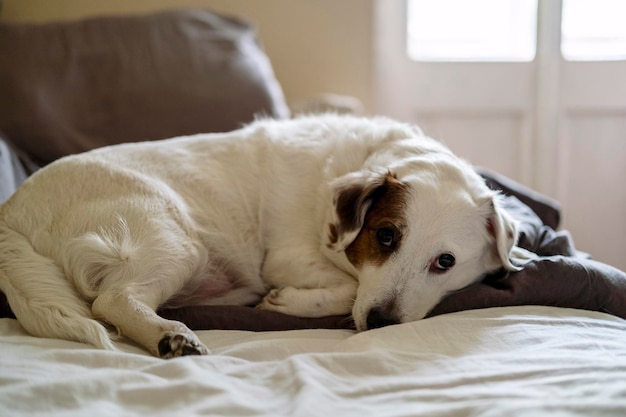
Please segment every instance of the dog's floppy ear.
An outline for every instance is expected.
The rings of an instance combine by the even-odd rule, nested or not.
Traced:
[[[328,247],[338,251],[345,250],[359,233],[364,223],[366,214],[372,203],[383,190],[382,189],[390,173],[380,174],[368,171],[361,171],[347,174],[333,181],[330,185],[333,192],[333,212],[331,216],[331,222],[329,226]]]
[[[522,269],[511,262],[512,253],[517,242],[518,236],[517,223],[502,206],[500,200],[501,196],[497,194],[488,199],[488,216],[486,225],[488,233],[494,239],[494,250],[505,269],[512,271],[518,271]]]

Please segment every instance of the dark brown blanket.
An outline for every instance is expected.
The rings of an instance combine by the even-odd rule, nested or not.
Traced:
[[[572,308],[606,312],[626,319],[626,273],[603,263],[594,261],[584,254],[578,253],[568,232],[553,230],[558,226],[559,216],[558,205],[508,179],[492,173],[483,173],[491,187],[502,190],[507,196],[505,200],[506,209],[521,223],[520,246],[538,254],[540,259],[529,262],[522,271],[511,273],[502,272],[487,277],[481,282],[448,296],[430,312],[430,316],[471,309],[524,305],[541,305]],[[228,329],[266,331],[311,328],[353,328],[353,323],[349,316],[342,316],[313,319],[299,318],[244,306],[195,306],[176,309],[158,311],[163,317],[183,321],[193,330],[212,329]],[[4,295],[0,293],[0,317],[13,317]]]

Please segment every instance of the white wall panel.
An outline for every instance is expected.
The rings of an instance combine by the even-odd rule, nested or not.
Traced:
[[[605,262],[626,270],[626,115],[593,113],[573,113],[566,117],[565,139],[561,146],[561,171],[559,183],[559,198],[563,207],[563,227],[571,231],[579,249],[591,253],[595,259]]]
[[[497,171],[514,179],[520,181],[522,176],[522,170],[520,154],[524,152],[523,146],[525,133],[522,115],[511,112],[503,114],[493,113],[469,113],[417,114],[416,121],[428,135],[434,137],[447,145],[451,150],[471,163],[477,165]]]

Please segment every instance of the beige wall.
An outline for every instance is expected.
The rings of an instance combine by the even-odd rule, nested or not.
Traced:
[[[131,0],[4,0],[0,21],[28,22],[40,22],[71,19],[104,14],[137,13],[189,6],[200,6],[242,17],[256,24],[262,42],[273,63],[276,74],[283,87],[288,100],[293,101],[322,92],[327,92],[355,96],[363,102],[367,111],[371,111],[373,103],[372,42],[373,0]]]

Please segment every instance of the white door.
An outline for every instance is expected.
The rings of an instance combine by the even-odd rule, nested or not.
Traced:
[[[560,201],[563,215],[562,228],[571,231],[578,249],[591,253],[594,258],[626,270],[626,117],[626,61],[577,62],[565,60],[561,54],[562,0],[539,0],[536,6],[536,54],[525,62],[527,51],[520,47],[521,60],[507,62],[508,56],[488,62],[458,62],[429,60],[413,61],[407,55],[407,26],[408,0],[378,0],[376,10],[376,46],[375,51],[377,112],[419,124],[428,134],[445,142],[451,149],[471,162],[497,171]],[[450,7],[445,20],[463,22],[466,11]],[[503,0],[482,0],[487,3],[502,5]],[[526,16],[527,10],[517,10],[514,14]],[[596,5],[613,0],[592,0]],[[462,3],[477,5],[477,0]],[[439,2],[443,0],[417,0]]]

